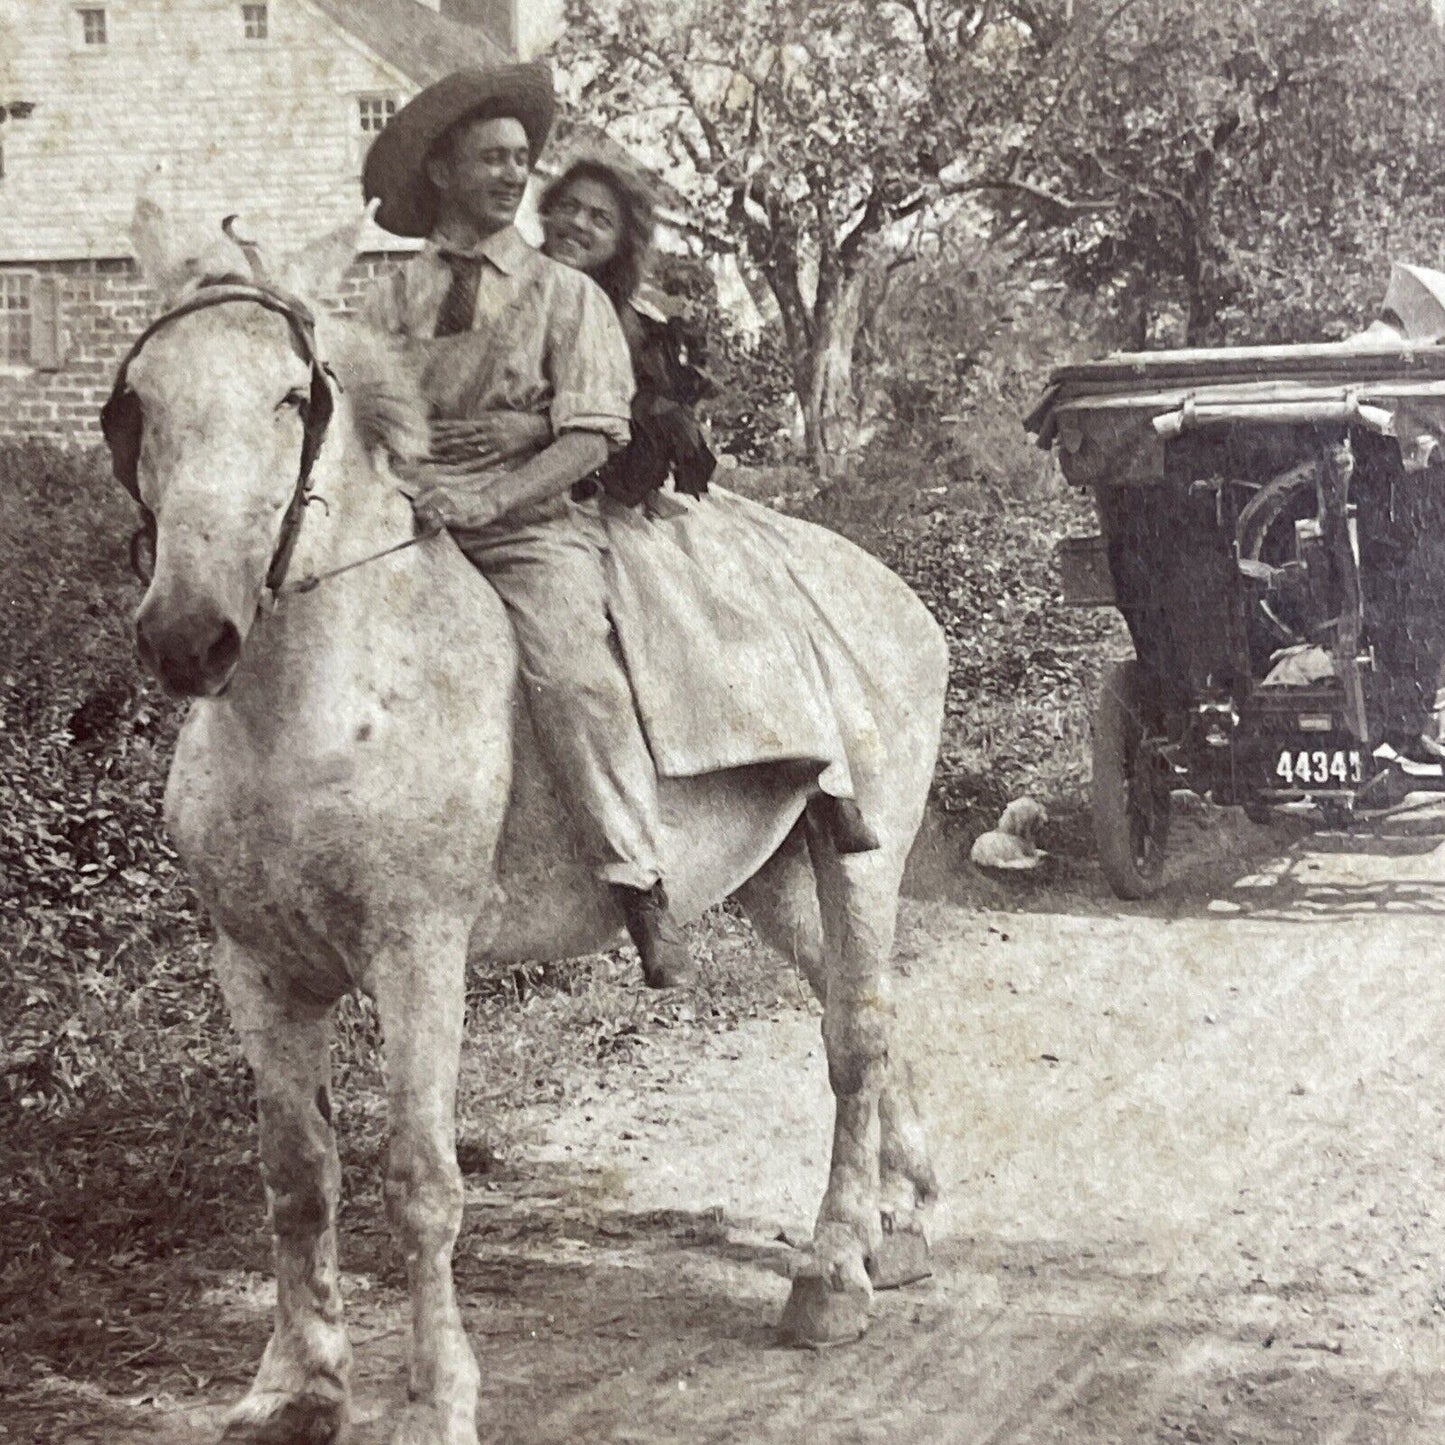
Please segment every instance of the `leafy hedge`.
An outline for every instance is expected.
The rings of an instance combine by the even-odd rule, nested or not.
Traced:
[[[201,930],[197,909],[159,826],[165,760],[179,712],[144,684],[132,659],[129,614],[139,595],[126,563],[126,543],[134,521],[131,505],[111,480],[103,457],[30,444],[0,448],[0,542],[7,557],[0,588],[4,622],[0,645],[0,921],[10,965],[0,976],[0,1096],[25,1109],[55,1109],[95,1083],[120,1097],[152,1087],[162,1069],[173,1087],[185,1089],[198,1069],[209,1068],[201,1025],[217,1004],[195,963]],[[130,1011],[126,1054],[119,1058],[105,1047],[118,1010]],[[177,1052],[177,1030],[191,1033],[190,1043]]]
[[[933,790],[934,803],[967,841],[993,825],[1003,805],[1025,791],[1039,794],[1057,814],[1078,815],[1086,798],[1090,694],[1102,657],[1129,645],[1115,614],[1064,607],[1054,556],[1055,544],[1064,536],[1096,529],[1092,507],[1061,483],[1034,492],[1026,506],[999,506],[969,481],[930,490],[905,472],[886,487],[866,476],[822,494],[802,507],[805,514],[846,534],[887,563],[916,591],[944,628],[951,658],[942,752]],[[1074,851],[1089,847],[1077,815],[1055,827],[1049,845]]]
[[[182,1273],[199,1248],[211,1267],[264,1266],[249,1081],[206,962],[206,926],[161,829],[161,793],[180,712],[145,682],[133,660],[129,618],[140,592],[124,561],[132,507],[109,477],[104,458],[33,446],[0,446],[0,607],[0,956],[0,1321],[0,1392],[32,1385],[37,1370],[93,1376],[111,1356],[146,1358],[156,1330],[134,1287],[136,1268],[169,1257]],[[1018,511],[981,511],[976,491],[962,486],[931,493],[900,473],[885,488],[863,478],[808,501],[803,509],[875,550],[914,585],[946,627],[953,656],[948,725],[935,799],[970,834],[990,825],[1008,794],[1028,785],[1066,794],[1081,780],[1079,658],[1098,644],[1098,617],[1060,611],[1049,554],[1054,537],[1076,523],[1074,502],[1060,491]],[[758,968],[736,922],[714,917],[693,941],[707,963],[704,988],[683,1002],[649,999],[641,1020],[634,964],[608,959],[474,983],[469,1003],[488,1088],[515,1099],[543,1097],[558,1077],[603,1062],[649,1028],[717,1026],[775,1008],[786,983]],[[370,1085],[377,1054],[372,1011],[350,1004],[342,1010],[337,1107],[352,1116],[340,1139],[349,1197],[375,1189],[380,1126]],[[463,1139],[471,1157],[490,1158],[491,1137]],[[138,1388],[137,1365],[116,1375],[116,1387]]]

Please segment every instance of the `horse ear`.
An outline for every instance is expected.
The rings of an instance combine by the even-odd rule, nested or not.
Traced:
[[[192,269],[177,253],[177,246],[167,217],[151,190],[149,177],[137,196],[130,229],[137,264],[141,277],[169,303],[192,273]]]
[[[143,280],[160,294],[163,306],[170,308],[203,276],[237,270],[237,244],[228,237],[203,238],[177,228],[153,194],[154,177],[149,177],[138,195],[131,223],[131,237],[139,271]]]
[[[374,200],[356,217],[287,258],[280,268],[278,280],[283,287],[310,301],[316,302],[334,299],[339,292],[342,280],[355,258],[360,246],[362,235],[378,204]]]

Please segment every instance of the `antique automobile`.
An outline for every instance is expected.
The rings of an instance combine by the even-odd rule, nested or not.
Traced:
[[[1132,638],[1134,656],[1107,665],[1094,711],[1093,816],[1099,855],[1108,883],[1124,899],[1148,898],[1162,885],[1172,794],[1183,789],[1263,819],[1282,807],[1311,812],[1328,827],[1417,791],[1445,791],[1436,703],[1445,628],[1445,273],[1396,265],[1379,318],[1363,333],[1339,343],[1162,351],[1119,355],[1058,370],[1026,425],[1058,458],[1067,483],[1092,493],[1099,533],[1064,541],[1059,552],[1066,602],[1118,608]]]

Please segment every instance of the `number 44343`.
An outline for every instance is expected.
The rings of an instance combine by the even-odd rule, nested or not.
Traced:
[[[1357,750],[1325,750],[1297,751],[1285,749],[1280,751],[1274,770],[1275,776],[1288,786],[1340,787],[1363,782],[1363,768],[1361,752]]]

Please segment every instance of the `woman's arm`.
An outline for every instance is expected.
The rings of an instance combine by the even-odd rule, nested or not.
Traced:
[[[462,420],[439,420],[432,423],[432,458],[438,462],[481,467],[490,466],[541,451],[553,440],[551,421],[545,414],[518,411],[494,410],[475,417]]]

